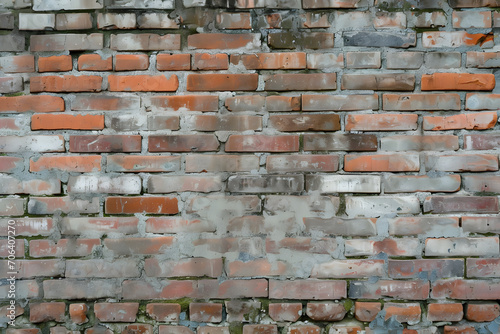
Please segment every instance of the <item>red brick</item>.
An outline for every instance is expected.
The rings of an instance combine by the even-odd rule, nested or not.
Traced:
[[[70,137],[69,148],[70,152],[86,153],[99,152],[141,152],[141,145],[142,137],[138,135],[79,135],[81,136],[73,135]]]
[[[275,321],[280,322],[284,321],[293,322],[297,321],[302,315],[302,308],[303,308],[301,303],[270,303],[268,311],[271,318]]]
[[[479,213],[499,213],[499,205],[498,198],[493,196],[430,196],[425,199],[423,207],[424,213],[432,212],[433,213],[451,213],[456,212]]]
[[[281,281],[275,280],[269,280],[269,298],[274,299],[302,299],[325,300],[346,298],[347,292],[347,288],[346,281],[320,280],[312,280]]]
[[[195,53],[194,56],[192,70],[227,70],[229,66],[229,58],[227,54],[217,54],[199,53]]]
[[[27,96],[4,97],[0,97],[0,113],[3,112],[59,112],[64,111],[65,107],[64,100],[60,97],[45,95],[25,95]]]
[[[314,239],[307,237],[291,237],[287,238],[284,238],[280,240],[275,240],[266,238],[266,252],[272,254],[279,254],[281,249],[285,249],[296,252],[305,252],[315,254],[330,254],[335,251],[337,247],[337,243],[335,239],[329,238],[322,238]]]
[[[313,320],[318,321],[339,321],[343,320],[347,312],[346,308],[343,304],[331,303],[307,303],[307,307],[306,312],[307,316]]]
[[[423,130],[453,130],[457,129],[478,130],[483,130],[493,128],[497,122],[497,112],[482,112],[484,113],[463,114],[448,116],[423,116]]]
[[[255,48],[260,46],[260,34],[236,34],[214,33],[200,33],[188,36],[188,49],[230,49],[247,48],[251,46]]]
[[[134,322],[139,309],[139,303],[96,303],[94,306],[94,311],[97,318],[98,319],[103,322]]]
[[[114,71],[126,71],[143,70],[147,70],[149,66],[149,56],[145,54],[116,54],[114,62]]]
[[[457,326],[451,326],[448,325],[444,326],[444,334],[476,334],[478,333],[475,329],[474,327],[465,325]]]
[[[334,90],[337,88],[336,83],[336,73],[315,73],[311,74],[284,74],[264,75],[265,90],[269,91],[312,90]]]
[[[144,92],[172,92],[176,91],[179,85],[178,77],[175,75],[171,75],[167,78],[166,76],[162,75],[120,75],[122,76],[114,75],[108,75],[109,91]]]
[[[59,277],[64,275],[64,264],[61,260],[55,259],[47,259],[43,260],[16,260],[17,278],[21,279],[37,277]],[[2,279],[7,277],[7,260],[2,260],[0,263],[1,270],[0,271]]]
[[[189,317],[190,321],[199,322],[207,322],[218,323],[222,321],[222,304],[214,303],[189,303]]]
[[[225,107],[230,111],[238,112],[245,111],[262,111],[265,105],[266,97],[259,95],[238,95],[240,96],[226,98],[225,103]]]
[[[462,320],[464,312],[463,311],[463,307],[461,303],[443,304],[432,303],[428,305],[427,319],[430,321],[448,321],[453,322]]]
[[[296,96],[283,96],[277,95],[275,96],[267,96],[265,100],[266,108],[269,112],[278,111],[301,111],[301,102],[300,97]]]
[[[382,307],[381,303],[379,302],[357,302],[359,301],[355,302],[355,318],[360,321],[366,322],[370,322],[374,320],[379,312],[381,311]]]
[[[145,260],[144,269],[147,276],[158,277],[209,277],[218,278],[222,273],[223,264],[221,259],[191,258],[175,260],[162,260],[160,261],[156,258],[149,258]]]
[[[26,121],[18,117],[2,117],[4,118],[0,118],[0,129],[3,130],[9,130],[18,131],[22,129],[26,125]]]
[[[84,130],[100,130],[104,129],[104,115],[76,115],[56,114],[58,115],[50,114],[41,114],[31,116],[31,130],[57,130],[61,129]]]
[[[496,258],[495,259],[473,258],[468,258],[466,264],[467,262],[467,277],[489,277],[496,278],[500,277],[500,259]]]
[[[369,281],[350,281],[349,298],[361,299],[379,299],[383,297],[400,300],[400,299],[411,300],[425,300],[429,298],[429,294],[430,286],[429,281],[417,280],[409,280],[405,281],[397,280],[378,280],[377,282],[373,283]]]
[[[186,125],[191,129],[198,131],[236,131],[241,132],[249,130],[255,130],[257,131],[262,130],[262,116],[244,115],[225,115],[221,116],[215,115],[192,115],[185,118]]]
[[[243,334],[278,334],[278,330],[277,325],[273,325],[269,324],[270,325],[243,325]]]
[[[477,304],[468,303],[466,306],[466,319],[470,321],[479,322],[486,322],[493,321],[500,316],[500,307],[497,303],[493,303]]]
[[[150,303],[146,305],[146,311],[149,316],[153,319],[157,321],[164,322],[177,322],[179,319],[181,311],[181,305],[174,303],[171,304],[167,303]]]
[[[480,134],[468,135],[464,135],[464,150],[489,150],[496,149],[500,142],[500,135],[492,133],[487,135]]]
[[[107,157],[107,163],[106,170],[109,172],[171,172],[180,170],[180,157],[176,156],[154,156],[132,155],[111,155]]]
[[[26,203],[26,199],[16,198],[0,198],[0,214],[3,216],[20,216],[24,214],[25,210]]]
[[[304,134],[304,151],[376,151],[378,146],[377,138],[375,135],[361,134],[351,134],[338,133],[334,134]]]
[[[450,48],[478,46],[484,48],[488,48],[494,46],[494,39],[493,34],[482,34],[480,33],[476,34],[468,33],[465,31],[429,31],[427,32],[423,32],[422,37],[422,45],[426,48]]]
[[[73,304],[69,304],[69,311],[70,317],[72,322],[76,324],[82,324],[87,322],[88,320],[87,315],[88,307],[86,304],[82,303],[77,303]]]
[[[379,171],[386,172],[384,171],[393,172],[418,171],[420,170],[419,157],[415,154],[389,154],[367,155],[358,155],[348,154],[345,155],[344,170],[350,172],[370,172]]]
[[[98,76],[81,76],[66,75],[62,76],[46,76],[30,77],[30,93],[45,92],[100,92],[102,84],[102,77]]]
[[[66,306],[64,302],[55,302],[51,303],[30,303],[30,322],[35,323],[47,322],[49,321],[64,322]]]
[[[154,109],[169,111],[179,111],[183,110],[194,111],[208,112],[213,111],[218,111],[218,96],[214,95],[179,95],[175,96],[153,96],[147,101],[148,105]]]
[[[335,131],[340,130],[340,116],[335,114],[302,114],[298,115],[271,115],[269,118],[270,125],[280,132],[292,132],[315,131]]]
[[[486,280],[475,280],[453,279],[449,279],[447,280],[438,280],[433,283],[432,288],[431,298],[438,299],[444,299],[444,298],[464,300],[497,300],[500,294],[500,283]]]
[[[51,240],[30,240],[29,247],[30,256],[35,258],[48,257],[81,257],[91,255],[93,249],[101,244],[99,239],[60,239],[57,243]]]
[[[137,324],[132,324],[126,325],[123,331],[122,330],[122,334],[153,334],[153,325],[147,324],[139,323]]]
[[[233,54],[230,60],[232,64],[237,65],[241,63],[249,70],[278,69],[304,69],[306,66],[306,54],[302,52],[290,52],[288,53],[268,53],[246,54],[241,55]]]
[[[8,56],[0,58],[0,70],[6,73],[26,73],[35,72],[35,60],[33,55],[18,55],[16,56]]]
[[[388,261],[388,272],[390,277],[399,279],[416,278],[424,278],[427,276],[429,279],[433,277],[439,278],[458,277],[464,277],[464,259],[428,259],[406,260],[391,260]]]
[[[495,78],[493,74],[480,74],[458,73],[436,73],[429,75],[422,75],[421,84],[421,91],[434,90],[492,90],[495,86]]]
[[[333,260],[331,261],[315,264],[311,273],[311,277],[318,278],[357,278],[372,277],[379,276],[377,277],[385,276],[384,260]]]
[[[73,67],[72,57],[69,55],[64,55],[60,56],[39,57],[38,62],[38,72],[58,72],[71,71]]]
[[[83,30],[92,29],[92,17],[90,13],[63,13],[61,14],[56,14],[56,30]]]
[[[397,321],[403,323],[403,322],[413,324],[420,322],[421,314],[421,309],[420,304],[414,303],[385,303],[384,306],[384,311],[386,312],[385,317],[385,321],[392,317]]]
[[[417,127],[418,115],[410,114],[359,114],[355,115],[346,115],[345,131],[402,131],[415,130]]]
[[[221,12],[217,14],[216,19],[216,24],[219,29],[251,29],[251,14],[246,12],[240,13]]]
[[[191,69],[191,54],[158,54],[156,58],[157,64],[157,69],[161,71],[183,71]]]
[[[118,257],[119,256],[137,254],[149,255],[156,254],[163,254],[174,242],[174,237],[170,236],[159,236],[155,237],[133,237],[112,239],[108,238],[104,239],[103,243],[106,248],[112,252],[114,256]]]
[[[445,93],[439,94],[383,94],[383,110],[406,111],[411,111],[428,110],[432,111],[437,110],[461,110],[461,102],[459,94]]]
[[[194,334],[194,333],[189,327],[176,325],[178,326],[170,325],[160,325],[159,328],[159,334]]]
[[[187,79],[187,91],[253,91],[257,89],[258,85],[258,74],[253,73],[251,74],[188,74]]]
[[[266,160],[266,170],[269,172],[329,172],[338,171],[339,156],[332,155],[269,155]]]
[[[190,152],[197,151],[201,152],[208,151],[217,151],[219,146],[219,142],[214,134],[209,134],[203,135],[197,134],[199,135],[161,135],[149,136],[148,149],[149,152]]]
[[[391,74],[343,74],[342,79],[341,88],[344,90],[371,90],[394,91],[413,91],[415,86],[415,75],[409,74],[389,73]]]
[[[272,136],[260,135],[230,135],[225,145],[225,151],[228,152],[294,152],[299,151],[299,136],[295,135]]]
[[[226,268],[227,275],[230,277],[259,277],[278,276],[285,275],[288,271],[288,267],[286,263],[282,261],[273,261],[272,263],[266,259],[255,259],[257,260],[245,261],[247,262],[239,261],[232,261],[227,263]]]
[[[139,213],[162,214],[173,214],[178,213],[178,201],[176,198],[166,197],[148,197],[144,196],[132,197],[111,197],[106,197],[105,204],[105,212],[109,214],[128,214]]]
[[[23,164],[24,160],[25,159],[16,157],[0,156],[0,172],[5,173],[12,173],[16,171],[16,170],[21,171],[23,170]]]
[[[35,160],[32,158],[30,161],[30,172],[37,172],[45,170],[57,170],[71,172],[84,172],[101,171],[101,156],[42,156]]]
[[[122,96],[109,95],[97,94],[90,95],[84,94],[78,94],[74,99],[71,104],[71,109],[79,111],[91,111],[98,110],[96,111],[115,110],[135,110],[140,108],[140,98],[137,96]]]
[[[101,55],[95,54],[84,54],[78,57],[78,71],[111,71],[113,66],[112,61],[112,57],[110,56],[104,59]]]
[[[384,253],[391,257],[398,256],[414,256],[418,255],[415,248],[419,246],[418,240],[413,238],[386,238],[379,241],[364,239],[353,239],[345,241],[345,257],[358,256],[370,256]]]

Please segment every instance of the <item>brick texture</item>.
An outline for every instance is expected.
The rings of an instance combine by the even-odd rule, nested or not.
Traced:
[[[0,0],[0,291],[0,325],[6,334],[188,334],[481,333],[498,332],[500,289],[500,143],[498,71],[500,67],[499,0],[143,0]],[[11,276],[15,276],[15,297],[9,297]]]

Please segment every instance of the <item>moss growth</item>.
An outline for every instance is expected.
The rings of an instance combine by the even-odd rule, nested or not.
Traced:
[[[353,308],[354,304],[354,303],[351,299],[348,299],[344,300],[344,305],[343,305],[346,311],[348,312]]]
[[[3,96],[7,97],[11,97],[22,96],[26,94],[23,92],[18,92],[16,93],[6,94]]]
[[[242,334],[243,332],[243,324],[240,322],[231,322],[229,325],[229,330],[230,334]]]
[[[345,215],[346,211],[346,205],[345,194],[341,193],[339,195],[339,207],[337,211],[336,216],[341,216]]]

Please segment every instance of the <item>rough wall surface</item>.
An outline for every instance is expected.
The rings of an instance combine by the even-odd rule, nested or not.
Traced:
[[[500,61],[499,0],[39,0],[0,0],[0,292],[0,329],[8,334],[46,334],[289,333],[293,334],[374,333],[499,333],[500,317],[499,203],[500,177],[498,170],[500,87],[495,86]]]

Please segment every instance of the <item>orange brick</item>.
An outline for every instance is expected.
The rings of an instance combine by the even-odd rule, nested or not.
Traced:
[[[72,58],[70,55],[64,55],[60,56],[40,57],[38,60],[38,72],[54,72],[71,71],[73,67]]]
[[[412,114],[360,114],[358,115],[347,115],[345,128],[347,131],[396,131],[415,130],[417,127],[418,115]]]
[[[60,114],[56,115],[52,114],[40,114],[38,115],[33,115],[31,119],[31,126],[32,130],[53,130],[62,129],[85,130],[102,130],[104,127],[104,115],[74,115]]]
[[[392,317],[393,317],[399,322],[416,323],[420,322],[421,314],[421,309],[420,304],[414,303],[387,303],[384,305],[384,309],[386,312],[385,319],[387,320]]]
[[[119,54],[115,56],[115,71],[124,71],[143,70],[147,70],[149,66],[149,56],[145,54],[132,55],[130,54]]]
[[[191,70],[191,54],[158,54],[156,58],[157,65],[157,69],[161,71],[176,71]]]
[[[466,309],[466,319],[470,321],[479,322],[488,322],[493,320],[500,316],[500,307],[498,303],[480,304],[474,304],[468,303]]]
[[[246,69],[303,69],[306,67],[306,54],[302,52],[291,52],[289,53],[263,53],[239,55],[231,55],[230,62],[235,65],[240,64],[241,62]]]
[[[448,116],[423,116],[423,130],[452,130],[457,129],[480,130],[493,128],[497,122],[497,112],[484,112],[480,113],[463,114]]]
[[[227,54],[217,54],[199,53],[194,54],[193,66],[192,70],[223,70],[228,69],[229,65],[228,56]]]
[[[138,213],[161,214],[174,214],[178,213],[178,202],[177,198],[167,197],[147,197],[143,196],[135,197],[115,197],[111,196],[106,198],[105,203],[105,212],[108,214],[129,214]]]
[[[64,76],[48,76],[32,77],[30,83],[30,90],[32,93],[41,92],[97,92],[101,91],[102,81],[102,77],[98,76],[78,76],[66,75]]]
[[[418,154],[390,154],[368,155],[354,155],[348,154],[345,155],[344,170],[350,172],[364,172],[387,171],[399,172],[410,171],[419,171],[420,167]]]
[[[429,75],[422,75],[421,84],[421,91],[438,90],[480,90],[491,91],[495,86],[495,79],[494,74],[487,74],[455,73],[436,73]]]
[[[428,310],[427,319],[430,321],[458,321],[462,320],[463,316],[463,307],[461,303],[441,304],[433,303],[428,305]]]
[[[78,57],[78,71],[112,71],[112,57],[110,56],[107,58],[103,59],[100,55],[96,54],[85,54]]]
[[[64,111],[65,107],[64,100],[60,97],[45,95],[25,95],[27,96],[5,97],[0,97],[0,112],[57,112]]]
[[[85,156],[42,156],[35,160],[33,157],[30,161],[30,172],[37,172],[47,170],[56,170],[70,172],[86,172],[101,171],[101,156],[97,155],[89,155]]]
[[[258,86],[258,74],[252,73],[254,74],[188,74],[187,79],[187,90],[190,91],[249,91],[256,90]]]
[[[150,91],[157,92],[165,92],[176,91],[179,85],[178,77],[176,75],[172,75],[168,78],[163,75],[134,75],[126,76],[108,75],[109,89],[111,91],[123,91],[146,92]]]

